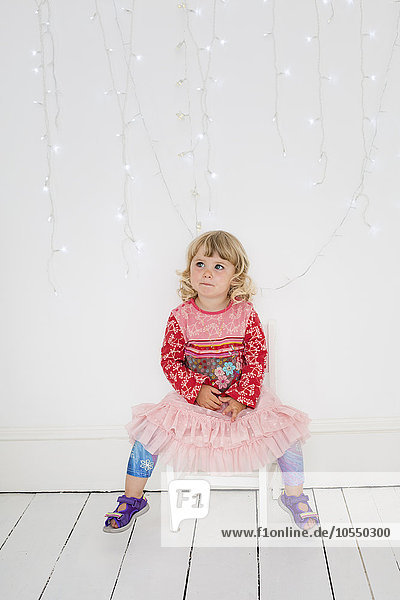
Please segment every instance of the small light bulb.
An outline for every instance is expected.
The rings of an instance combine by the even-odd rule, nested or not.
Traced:
[[[204,138],[204,134],[202,133],[201,133],[197,135],[198,139],[203,139]]]
[[[137,61],[141,61],[143,57],[141,56],[143,55],[136,55],[136,59]]]
[[[220,39],[220,44],[223,45],[225,45],[227,43],[226,40],[222,39],[221,41]]]
[[[135,245],[137,249],[139,254],[143,254],[144,243],[142,241],[138,240],[135,243]]]
[[[125,164],[124,167],[126,171],[129,171],[131,167],[129,164]]]
[[[376,32],[375,31],[371,31],[369,32],[369,36],[371,39],[375,38],[376,34]]]
[[[376,80],[376,75],[371,75],[370,78],[373,82],[374,81]]]
[[[286,76],[290,76],[290,69],[285,69],[284,73]]]
[[[380,227],[373,225],[371,226],[370,227],[370,234],[374,236],[378,235],[377,234],[381,229]]]

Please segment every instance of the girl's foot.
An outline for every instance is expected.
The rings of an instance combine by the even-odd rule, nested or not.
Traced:
[[[278,502],[282,509],[286,511],[291,517],[293,522],[301,529],[305,529],[309,530],[311,529],[320,523],[319,518],[317,513],[311,511],[310,505],[308,503],[309,497],[303,493],[299,495],[288,495],[284,491],[280,497],[279,496]]]
[[[127,530],[132,524],[135,519],[148,511],[150,507],[143,493],[141,498],[122,496],[118,497],[118,508],[113,512],[106,514],[107,519],[103,528],[103,531],[107,533],[120,532]]]

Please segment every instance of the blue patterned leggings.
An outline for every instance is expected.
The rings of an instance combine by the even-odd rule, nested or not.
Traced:
[[[282,472],[283,481],[285,485],[296,486],[304,483],[304,477],[303,456],[300,442],[296,441],[277,461]],[[136,440],[132,448],[127,468],[127,474],[134,476],[144,478],[150,477],[156,465],[158,455],[153,455],[145,449],[141,443]]]
[[[157,461],[158,455],[153,455],[145,449],[141,443],[136,440],[132,448],[127,468],[127,474],[138,477],[146,478],[150,477],[155,467]]]

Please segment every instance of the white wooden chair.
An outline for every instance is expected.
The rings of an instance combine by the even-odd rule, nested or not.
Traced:
[[[231,474],[227,475],[202,472],[192,473],[185,473],[184,478],[191,479],[195,478],[209,481],[211,489],[258,489],[259,504],[260,510],[260,522],[263,526],[267,526],[268,502],[279,497],[282,485],[282,480],[280,470],[277,461],[274,462],[261,468],[257,471],[246,473],[240,473],[240,475]],[[263,328],[266,333],[269,363],[269,371],[265,377],[265,382],[271,391],[276,392],[276,324],[275,320],[269,320]],[[168,464],[166,467],[166,476],[167,486],[177,477],[172,466]],[[171,531],[176,531],[172,526],[171,520]]]

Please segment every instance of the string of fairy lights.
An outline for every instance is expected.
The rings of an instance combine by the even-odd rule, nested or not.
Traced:
[[[36,8],[34,12],[37,17],[39,37],[39,48],[31,51],[32,57],[39,58],[40,62],[33,67],[33,72],[41,77],[41,84],[42,96],[41,100],[35,99],[34,104],[42,107],[44,122],[44,132],[40,139],[45,145],[45,152],[47,173],[44,180],[43,191],[48,198],[50,206],[50,213],[47,219],[51,226],[50,241],[50,252],[47,262],[47,275],[49,283],[56,296],[58,292],[52,274],[53,261],[55,254],[68,251],[64,245],[60,249],[55,245],[56,211],[53,187],[53,168],[55,155],[59,153],[60,146],[53,142],[58,126],[60,111],[60,92],[56,75],[55,58],[55,47],[51,21],[51,10],[49,0],[35,0]]]
[[[135,0],[131,0],[130,8],[121,7],[119,11],[114,0],[113,1],[115,23],[119,34],[119,41],[122,49],[119,53],[107,43],[107,37],[104,22],[98,0],[95,0],[95,12],[90,16],[91,21],[97,20],[101,30],[103,44],[112,84],[112,88],[103,92],[107,95],[113,94],[117,100],[118,110],[120,115],[121,131],[115,135],[121,138],[122,150],[122,163],[124,174],[124,180],[123,201],[117,212],[116,218],[124,223],[125,238],[121,242],[123,256],[126,264],[125,278],[129,276],[130,267],[125,252],[125,243],[131,242],[139,254],[142,252],[144,244],[134,236],[130,219],[129,199],[130,195],[130,186],[134,184],[135,179],[132,173],[132,165],[128,155],[129,136],[133,124],[141,122],[158,168],[156,175],[160,175],[170,201],[185,227],[193,238],[192,231],[186,222],[177,203],[173,198],[152,137],[143,112],[136,85],[135,68],[135,63],[142,61],[143,55],[133,52],[133,39],[135,4]],[[125,66],[125,90],[119,89],[116,82],[115,68],[110,54],[117,55],[116,62],[119,68]],[[129,35],[126,41],[124,37],[121,18],[129,18]],[[129,100],[132,95],[137,107],[137,112],[133,115],[128,115]],[[123,103],[120,96],[124,98]],[[121,52],[123,56],[121,61]]]
[[[193,184],[191,194],[193,199],[196,228],[196,232],[199,233],[201,229],[201,223],[199,219],[198,203],[199,195],[197,177],[197,158],[196,149],[199,144],[201,139],[205,136],[201,133],[197,135],[196,143],[193,142],[194,130],[192,114],[191,89],[189,75],[189,65],[188,46],[186,36],[186,30],[189,24],[189,19],[190,11],[186,9],[184,14],[185,18],[183,34],[183,39],[176,45],[177,49],[183,49],[184,53],[184,72],[183,77],[176,82],[177,87],[186,88],[187,114],[180,111],[175,114],[181,121],[187,116],[189,124],[190,149],[178,153],[178,156],[185,161],[192,161],[193,168],[192,170]],[[177,8],[183,8],[182,4]]]
[[[349,217],[352,210],[357,209],[357,203],[361,198],[367,201],[362,214],[363,220],[371,234],[375,235],[379,231],[378,227],[369,223],[366,219],[366,212],[369,206],[370,200],[365,191],[366,178],[374,161],[372,154],[378,149],[375,143],[378,133],[379,116],[384,112],[383,107],[384,100],[388,85],[389,76],[396,50],[399,46],[400,24],[400,0],[396,19],[396,31],[390,47],[390,54],[384,71],[382,88],[378,98],[378,104],[374,118],[369,116],[366,113],[364,98],[361,103],[361,126],[363,146],[363,153],[358,184],[352,195],[351,199],[341,219],[329,237],[320,248],[303,272],[292,278],[288,278],[284,284],[274,287],[260,287],[261,296],[264,290],[276,291],[285,287],[304,276],[308,273],[319,257],[324,256],[323,252],[335,239],[343,234],[338,233]],[[363,0],[359,0],[360,46],[360,82],[363,98],[365,80],[376,81],[376,75],[366,73],[364,69],[364,38],[375,39],[375,31],[364,32],[363,9]],[[365,127],[366,122],[371,124],[373,130],[368,144]],[[353,0],[347,0],[348,4],[353,5]]]
[[[319,163],[323,163],[323,171],[321,179],[312,183],[315,186],[323,184],[326,178],[326,175],[328,163],[328,158],[325,147],[325,130],[324,115],[322,83],[324,79],[328,79],[330,78],[322,74],[321,67],[321,49],[320,28],[321,30],[320,14],[317,0],[314,0],[314,4],[316,16],[317,32],[312,38],[316,40],[317,48],[317,61],[318,83],[319,116],[314,119],[309,119],[310,125],[317,121],[319,122],[321,130],[321,139],[319,151]],[[331,23],[334,15],[334,9],[332,1],[330,4],[332,12],[328,20],[328,24]]]
[[[187,114],[180,111],[176,114],[179,119],[188,119],[190,131],[190,149],[179,153],[179,157],[191,159],[193,163],[193,174],[194,184],[191,194],[195,203],[196,229],[199,234],[202,226],[198,216],[198,203],[200,195],[196,178],[197,158],[197,149],[200,143],[207,144],[207,156],[204,171],[204,179],[208,188],[208,214],[212,215],[212,189],[210,180],[216,179],[217,175],[211,168],[211,141],[209,133],[209,127],[213,120],[209,113],[208,106],[209,81],[218,82],[215,78],[210,76],[214,43],[219,42],[222,46],[227,42],[216,35],[216,12],[217,0],[211,0],[211,39],[207,46],[200,46],[195,37],[191,24],[192,15],[201,17],[203,11],[199,8],[195,9],[189,7],[183,2],[178,3],[178,9],[183,10],[185,14],[185,25],[183,38],[176,47],[185,49],[185,68],[184,77],[178,81],[178,85],[185,84],[187,92]],[[201,131],[196,135],[196,142],[194,143],[193,119],[190,96],[191,88],[188,73],[188,60],[189,54],[188,49],[189,41],[194,49],[198,69],[197,74],[202,82],[195,88],[199,95]],[[206,68],[202,67],[202,57],[206,55]]]
[[[274,114],[272,118],[280,141],[283,157],[286,157],[286,147],[280,126],[279,117],[279,102],[280,98],[279,93],[279,78],[283,76],[290,76],[290,70],[288,69],[281,71],[278,66],[277,55],[277,47],[275,31],[276,31],[276,11],[275,0],[272,0],[272,21],[271,30],[263,35],[265,37],[269,36],[272,40],[274,73]]]
[[[120,242],[126,267],[125,278],[129,273],[129,263],[124,246],[131,242],[138,254],[142,254],[144,244],[134,235],[132,221],[132,202],[135,198],[135,166],[131,158],[140,127],[144,129],[157,169],[155,175],[160,177],[168,198],[182,225],[192,238],[202,230],[202,186],[197,175],[203,173],[208,193],[208,215],[213,214],[212,198],[214,181],[218,176],[212,167],[211,160],[214,155],[209,128],[213,121],[208,104],[209,87],[220,82],[211,72],[216,45],[225,46],[228,42],[217,35],[217,4],[229,7],[229,0],[208,0],[209,16],[204,20],[205,7],[197,8],[186,2],[177,2],[177,9],[183,16],[181,41],[175,46],[182,54],[183,72],[176,84],[186,95],[186,103],[176,107],[176,118],[188,125],[188,145],[178,153],[178,158],[192,168],[192,184],[189,196],[193,208],[195,227],[189,226],[180,208],[180,203],[172,196],[165,168],[162,164],[138,95],[137,72],[141,78],[145,69],[145,56],[137,53],[134,47],[136,10],[135,0],[126,0],[124,8],[112,0],[114,22],[104,18],[99,0],[94,0],[95,10],[89,19],[99,25],[112,86],[103,93],[115,99],[121,125],[115,135],[120,139],[123,186],[123,199],[114,218],[123,223],[124,239]],[[390,43],[390,53],[381,78],[368,71],[365,61],[365,44],[375,42],[375,31],[365,31],[364,0],[345,0],[351,8],[358,11],[359,25],[360,102],[362,154],[357,185],[342,216],[326,240],[300,273],[275,287],[261,287],[259,291],[276,291],[305,276],[330,244],[341,235],[340,231],[354,209],[364,202],[362,217],[371,234],[376,234],[379,229],[367,220],[366,215],[370,202],[366,187],[367,177],[373,172],[380,117],[384,110],[384,103],[396,50],[399,44],[400,1],[396,21],[396,33]],[[54,191],[54,163],[61,146],[55,143],[60,112],[60,92],[56,75],[55,49],[50,0],[35,0],[39,32],[39,48],[32,51],[32,55],[41,61],[32,70],[41,77],[42,98],[33,101],[43,109],[44,132],[41,138],[46,147],[46,173],[43,190],[49,200],[50,210],[48,221],[51,225],[50,253],[47,263],[47,276],[54,293],[58,294],[52,275],[53,259],[56,253],[68,251],[65,246],[57,247],[54,241],[57,221]],[[333,0],[312,0],[315,14],[315,30],[304,37],[315,49],[318,107],[316,115],[308,118],[310,125],[318,124],[321,133],[317,158],[322,171],[314,186],[322,186],[326,181],[328,166],[325,105],[329,98],[326,82],[336,79],[324,73],[322,51],[321,27],[323,19],[329,25],[335,21],[335,4]],[[280,66],[276,15],[277,5],[276,0],[262,0],[271,7],[270,30],[263,35],[271,41],[271,60],[274,83],[272,87],[274,99],[272,119],[283,157],[288,156],[288,147],[282,132],[281,109],[284,77],[290,77],[291,70]],[[366,100],[369,87],[379,85],[382,80],[375,113],[367,113]],[[194,33],[194,19],[204,19],[203,33],[209,28],[207,45],[201,45]],[[111,48],[108,42],[111,25],[118,33],[118,43]],[[122,86],[117,84],[117,74],[124,82]]]

